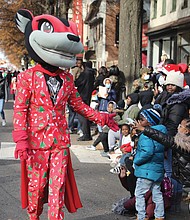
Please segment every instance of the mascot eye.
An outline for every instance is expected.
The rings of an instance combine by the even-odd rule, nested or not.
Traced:
[[[45,23],[44,21],[41,25],[40,30],[47,33],[52,33],[53,31],[53,26],[50,24],[52,23],[50,23],[46,21]]]

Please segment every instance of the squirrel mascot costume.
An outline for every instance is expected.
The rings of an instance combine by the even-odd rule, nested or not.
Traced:
[[[46,15],[33,16],[31,12],[25,9],[20,9],[16,15],[16,23],[20,31],[24,33],[26,47],[31,58],[38,63],[36,66],[20,73],[17,78],[17,87],[14,107],[13,126],[14,124],[13,139],[16,142],[15,155],[16,160],[19,157],[21,161],[21,196],[22,208],[27,208],[30,220],[38,220],[43,210],[43,204],[48,201],[48,220],[60,220],[64,219],[64,206],[71,212],[76,212],[77,209],[82,207],[77,188],[71,162],[70,153],[70,136],[66,120],[65,109],[67,103],[78,113],[90,120],[102,126],[106,124],[113,130],[118,130],[118,126],[113,119],[114,114],[99,113],[91,108],[83,102],[74,84],[72,75],[59,67],[68,68],[74,66],[76,62],[76,54],[83,52],[83,46],[78,35],[76,26],[73,22],[50,15]]]

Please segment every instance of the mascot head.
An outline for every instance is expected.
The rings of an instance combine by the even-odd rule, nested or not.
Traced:
[[[25,43],[29,54],[33,60],[43,65],[47,65],[58,67],[63,67],[68,68],[74,66],[76,62],[76,54],[83,52],[83,46],[78,35],[76,24],[72,22],[62,18],[62,19],[55,17],[51,15],[42,15],[34,17],[32,13],[26,9],[22,9],[17,12],[16,17],[16,22],[17,26],[25,35]]]

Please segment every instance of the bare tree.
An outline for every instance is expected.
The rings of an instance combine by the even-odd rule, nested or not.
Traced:
[[[143,0],[120,0],[120,14],[119,37],[119,67],[121,71],[123,71],[126,78],[126,84],[128,91],[130,91],[133,80],[139,76],[139,70],[141,67],[141,59],[142,37],[142,22],[143,4]]]
[[[30,1],[24,0],[10,1],[0,0],[0,6],[1,4],[0,13],[0,46],[3,51],[10,61],[12,63],[19,67],[21,58],[26,54],[27,54],[24,43],[24,36],[18,29],[15,24],[15,19],[14,19],[17,11],[21,8],[25,8],[31,11],[34,15],[38,15],[44,13],[49,13],[50,9],[49,0],[28,0]]]

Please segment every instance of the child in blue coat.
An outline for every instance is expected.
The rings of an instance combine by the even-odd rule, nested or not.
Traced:
[[[142,220],[146,219],[145,199],[145,195],[148,190],[152,190],[152,199],[156,206],[154,212],[155,219],[160,220],[164,220],[164,204],[161,190],[160,186],[162,181],[164,177],[164,146],[156,141],[146,136],[142,133],[139,137],[136,154],[134,160],[135,175],[137,178],[135,193],[136,199],[136,209],[138,212],[138,220]],[[140,122],[141,126],[146,127],[148,126],[158,130],[164,133],[167,133],[166,127],[162,125],[158,125],[160,121],[160,115],[154,108],[143,110],[140,114]]]

